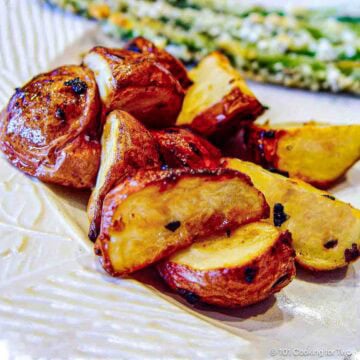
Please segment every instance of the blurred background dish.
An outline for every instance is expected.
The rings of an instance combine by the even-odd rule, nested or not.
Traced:
[[[280,9],[274,3],[271,7],[252,5],[237,1],[193,0],[176,1],[172,0],[46,0],[50,3],[86,17],[97,19],[101,22],[106,33],[121,39],[130,39],[137,36],[143,36],[188,63],[196,62],[211,51],[220,50],[229,56],[237,67],[249,78],[259,81],[318,91],[345,92],[360,95],[360,19],[355,5],[353,9],[326,4],[326,8],[289,7]]]

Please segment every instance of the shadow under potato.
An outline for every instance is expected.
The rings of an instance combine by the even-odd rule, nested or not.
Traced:
[[[48,189],[63,200],[73,207],[82,210],[86,211],[87,204],[90,197],[91,191],[89,190],[84,190],[74,189],[67,187],[59,185],[51,184],[45,184]]]
[[[355,274],[355,270],[351,264],[349,266],[338,269],[326,271],[316,272],[305,269],[297,265],[296,280],[320,284],[332,284],[337,283],[346,279],[349,280],[354,279]]]
[[[139,271],[132,275],[132,278],[156,290],[167,297],[169,297],[192,310],[200,313],[215,320],[237,321],[243,321],[256,316],[262,315],[272,308],[277,307],[276,302],[276,297],[272,295],[268,298],[256,304],[237,308],[227,308],[205,304],[200,301],[198,302],[190,303],[182,296],[171,290],[162,279],[155,268],[153,267]]]

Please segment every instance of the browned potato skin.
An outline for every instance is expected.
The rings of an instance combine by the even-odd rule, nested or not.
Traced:
[[[0,143],[1,149],[10,162],[24,172],[43,181],[78,188],[90,188],[94,185],[100,160],[100,144],[98,140],[98,117],[100,106],[97,88],[92,72],[82,66],[64,66],[50,72],[37,76],[15,92],[8,105],[0,129]]]
[[[116,116],[119,120],[119,136],[116,142],[116,148],[111,150],[115,155],[114,161],[107,170],[104,182],[98,192],[93,191],[89,201],[87,210],[90,222],[89,238],[95,242],[100,227],[101,217],[101,212],[103,201],[107,193],[118,184],[127,176],[132,176],[138,169],[155,168],[160,168],[160,164],[159,155],[157,149],[157,145],[149,131],[138,121],[129,114],[123,111],[117,110],[110,113],[107,119],[111,116]],[[102,153],[101,158],[103,162],[106,157],[111,155]],[[111,137],[113,134],[109,134]],[[104,129],[106,128],[106,123]]]
[[[279,139],[285,134],[285,130],[270,130],[265,127],[254,124],[248,124],[233,138],[230,141],[225,147],[224,151],[227,156],[237,157],[243,160],[253,162],[262,166],[267,169],[276,168],[277,160],[276,150]]]
[[[195,299],[201,302],[227,308],[242,307],[260,302],[275,293],[280,291],[284,287],[291,282],[296,273],[294,262],[295,253],[291,245],[291,234],[288,232],[282,232],[279,236],[275,244],[266,252],[258,256],[257,258],[245,265],[237,267],[208,270],[200,270],[191,268],[187,266],[173,262],[170,260],[161,262],[158,266],[159,274],[171,288],[187,298],[192,300]],[[247,280],[247,273],[248,269],[257,269],[256,274],[251,281]],[[193,278],[193,282],[188,280]]]
[[[240,89],[235,88],[220,101],[196,116],[191,124],[191,128],[197,132],[206,136],[210,136],[218,143],[222,143],[226,137],[233,133],[233,131],[253,121],[263,113],[264,109],[258,100],[252,96],[242,93]]]
[[[142,37],[137,37],[130,41],[129,41],[125,47],[125,49],[139,53],[147,54],[148,56],[152,56],[156,58],[158,62],[162,65],[177,79],[184,89],[187,89],[192,83],[187,74],[187,70],[180,60],[174,57],[166,51],[155,46],[155,44],[148,40]]]
[[[195,169],[198,168],[216,168],[220,167],[221,152],[209,142],[203,138],[186,129],[174,127],[162,130],[154,131],[151,133],[157,142],[162,159],[166,167],[171,168],[179,168],[183,167]]]
[[[248,184],[252,186],[251,182],[247,176],[239,172],[229,169],[173,169],[165,171],[149,170],[140,170],[132,177],[127,178],[124,182],[115,187],[105,198],[103,203],[100,235],[98,237],[95,244],[95,254],[102,257],[102,264],[105,270],[111,275],[116,277],[120,277],[144,268],[149,265],[168,256],[174,252],[193,243],[198,238],[203,238],[218,233],[222,233],[228,230],[232,230],[245,223],[249,223],[264,218],[268,218],[270,210],[262,194],[258,192],[263,202],[262,206],[263,210],[259,217],[253,219],[249,219],[245,222],[239,223],[239,216],[235,216],[231,219],[224,219],[222,215],[214,213],[210,220],[203,223],[197,223],[193,224],[192,233],[196,234],[196,238],[188,238],[181,246],[164,248],[161,254],[149,262],[123,272],[115,271],[112,265],[109,254],[108,244],[110,240],[109,230],[121,228],[121,224],[113,223],[113,216],[117,208],[131,195],[153,184],[159,184],[162,192],[176,185],[179,180],[186,177],[201,177],[206,181],[209,179],[220,181],[226,179],[239,178]]]
[[[95,47],[89,52],[94,52],[98,54],[107,61],[110,67],[113,79],[112,80],[113,88],[106,100],[102,99],[107,112],[119,109],[129,113],[148,127],[153,128],[161,128],[171,126],[175,124],[177,116],[181,109],[184,96],[184,91],[181,85],[163,65],[157,61],[156,57],[151,57],[146,54],[138,54],[128,50],[99,47]]]

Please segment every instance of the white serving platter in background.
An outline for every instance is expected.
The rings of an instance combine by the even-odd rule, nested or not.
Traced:
[[[192,307],[166,289],[151,271],[139,275],[134,279],[112,279],[101,270],[92,252],[92,245],[87,239],[87,219],[85,211],[88,194],[43,184],[24,175],[10,165],[0,155],[0,359],[186,359],[280,359],[295,357],[299,359],[319,358],[342,359],[351,354],[351,359],[360,359],[360,262],[347,269],[326,274],[313,274],[300,270],[296,279],[280,293],[260,304],[241,310],[221,311],[210,307]],[[114,42],[104,38],[96,24],[43,6],[39,1],[11,0],[0,0],[0,109],[5,106],[14,89],[38,73],[62,64],[79,62],[80,54],[97,43]],[[313,93],[267,85],[249,83],[262,102],[271,107],[261,119],[303,122],[311,119],[340,124],[360,123],[360,100],[349,96]],[[360,208],[360,165],[351,170],[344,181],[331,191],[338,197]]]

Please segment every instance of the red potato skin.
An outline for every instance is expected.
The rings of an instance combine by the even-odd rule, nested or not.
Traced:
[[[139,53],[146,54],[146,55],[155,57],[157,61],[167,69],[179,82],[184,89],[187,89],[192,83],[188,76],[187,71],[185,67],[180,60],[174,57],[166,51],[155,46],[155,44],[148,40],[142,37],[137,37],[126,44],[125,49]]]
[[[213,145],[203,138],[186,129],[173,127],[167,129],[151,132],[158,145],[159,149],[165,168],[180,168],[182,167],[195,169],[198,168],[216,168],[220,167],[221,152]]]
[[[115,277],[120,277],[128,274],[115,271],[111,263],[108,251],[108,244],[110,240],[109,230],[116,228],[120,225],[113,222],[113,216],[117,208],[131,195],[145,188],[154,184],[159,184],[161,192],[166,190],[176,185],[179,180],[188,177],[203,177],[205,182],[208,179],[220,181],[237,177],[252,186],[252,183],[249,177],[237,171],[229,169],[186,169],[173,169],[164,171],[148,170],[149,171],[140,170],[134,177],[130,177],[113,189],[104,199],[100,234],[96,241],[94,250],[95,254],[102,257],[102,265],[106,272]],[[269,217],[270,213],[270,209],[262,193],[258,192],[262,199],[263,203],[263,210],[259,217],[246,219],[248,220],[239,224],[235,221],[230,222],[220,214],[214,214],[212,218],[205,224],[194,224],[193,229],[199,239],[200,238],[234,229],[241,225]],[[149,265],[170,255],[181,248],[171,248],[168,247],[155,259],[151,263],[143,264],[137,268],[132,269],[132,272],[142,269]],[[183,248],[189,245],[196,240],[188,238],[188,242],[184,242]]]
[[[138,121],[129,114],[117,109],[116,113],[121,119],[121,138],[118,139],[115,163],[106,175],[105,182],[97,199],[90,198],[88,205],[88,212],[95,215],[90,221],[89,238],[93,241],[95,241],[99,231],[101,219],[101,212],[103,201],[107,193],[128,176],[134,175],[139,169],[154,168],[160,168],[161,165],[157,145],[150,132]]]
[[[227,155],[239,158],[246,161],[250,161],[260,165],[265,168],[269,169],[277,167],[278,160],[277,153],[277,147],[279,140],[287,133],[283,130],[277,130],[269,129],[253,124],[241,129],[234,139],[230,139],[231,143],[228,144],[224,151]]]
[[[187,266],[179,264],[166,260],[158,264],[157,268],[161,276],[170,288],[174,290],[183,296],[190,302],[201,302],[227,308],[244,307],[262,301],[280,290],[293,280],[296,271],[294,261],[295,253],[291,245],[291,234],[288,232],[282,232],[275,244],[266,252],[247,264],[238,267],[228,268],[223,268],[203,271],[193,269]],[[248,270],[254,271],[254,276],[249,279]]]
[[[16,90],[2,116],[0,130],[0,148],[10,162],[22,171],[43,181],[76,188],[90,188],[94,185],[100,161],[99,124],[100,102],[97,88],[94,77],[91,71],[81,66],[64,66],[50,72],[38,75],[21,88]]]
[[[223,98],[220,102],[205,110],[194,118],[190,126],[195,131],[204,136],[209,137],[217,143],[223,143],[229,134],[233,134],[237,130],[246,124],[253,121],[264,112],[264,107],[256,98],[242,93],[239,88],[234,88],[230,93]]]
[[[148,127],[153,128],[161,128],[174,125],[177,117],[181,109],[185,93],[181,85],[169,71],[154,57],[150,57],[146,54],[138,54],[128,50],[99,47],[90,50],[99,54],[109,62],[114,81],[114,85],[116,89],[105,103],[105,111],[108,112],[119,109],[129,113]]]

